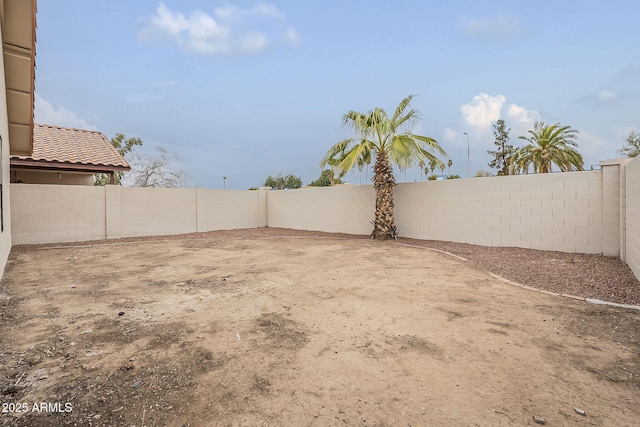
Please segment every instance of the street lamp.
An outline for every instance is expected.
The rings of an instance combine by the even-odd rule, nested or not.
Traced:
[[[463,134],[467,136],[468,144],[468,178],[470,178],[470,149],[469,136],[466,131],[465,133]]]
[[[223,189],[226,190],[226,181],[227,177],[225,176],[223,176]]]

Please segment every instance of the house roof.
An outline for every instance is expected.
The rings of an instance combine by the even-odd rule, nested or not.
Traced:
[[[95,172],[125,171],[130,170],[129,165],[102,132],[41,124],[34,124],[34,131],[32,156],[11,156],[10,163],[12,167],[26,167],[40,169],[70,170]]]

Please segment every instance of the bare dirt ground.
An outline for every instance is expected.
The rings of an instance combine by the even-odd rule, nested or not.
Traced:
[[[265,229],[210,233],[166,239],[129,239],[116,243],[52,248],[16,247],[0,287],[0,425],[5,426],[453,426],[506,426],[535,425],[533,416],[543,417],[549,426],[635,426],[640,418],[640,311],[601,306],[526,290],[497,280],[478,268],[490,262],[467,247],[468,262],[434,251],[399,244],[329,234]],[[586,270],[592,263],[559,259],[558,254],[536,255],[537,270],[511,252],[508,263],[519,262],[526,271],[551,270],[566,280],[576,263]],[[619,294],[616,285],[608,285],[603,292]],[[633,304],[633,296],[618,300]]]

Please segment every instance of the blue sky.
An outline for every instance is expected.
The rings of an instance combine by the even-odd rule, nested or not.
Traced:
[[[243,189],[261,185],[268,174],[296,174],[306,184],[320,176],[318,163],[331,145],[352,135],[342,124],[342,115],[351,109],[365,112],[378,106],[391,111],[408,94],[417,94],[411,105],[423,114],[414,132],[436,138],[453,161],[451,172],[467,176],[467,132],[470,137],[470,171],[489,170],[487,149],[494,149],[491,123],[502,117],[511,129],[511,143],[517,146],[536,121],[566,124],[580,131],[577,141],[587,167],[614,156],[632,130],[640,131],[640,3],[636,0],[593,1],[589,0],[493,1],[381,1],[291,1],[135,0],[38,0],[36,62],[36,122],[99,130],[110,138],[117,132],[144,139],[143,152],[163,147],[177,154],[195,187],[222,188],[225,175],[227,189]],[[372,173],[353,171],[346,179],[353,184],[368,183]],[[420,180],[419,170],[398,171],[398,182]]]

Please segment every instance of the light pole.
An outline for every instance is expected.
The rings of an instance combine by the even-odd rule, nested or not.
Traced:
[[[467,136],[468,144],[468,178],[470,178],[470,147],[469,136],[467,132],[466,132],[463,134]]]
[[[226,181],[227,177],[225,176],[223,176],[223,189],[226,190]]]

